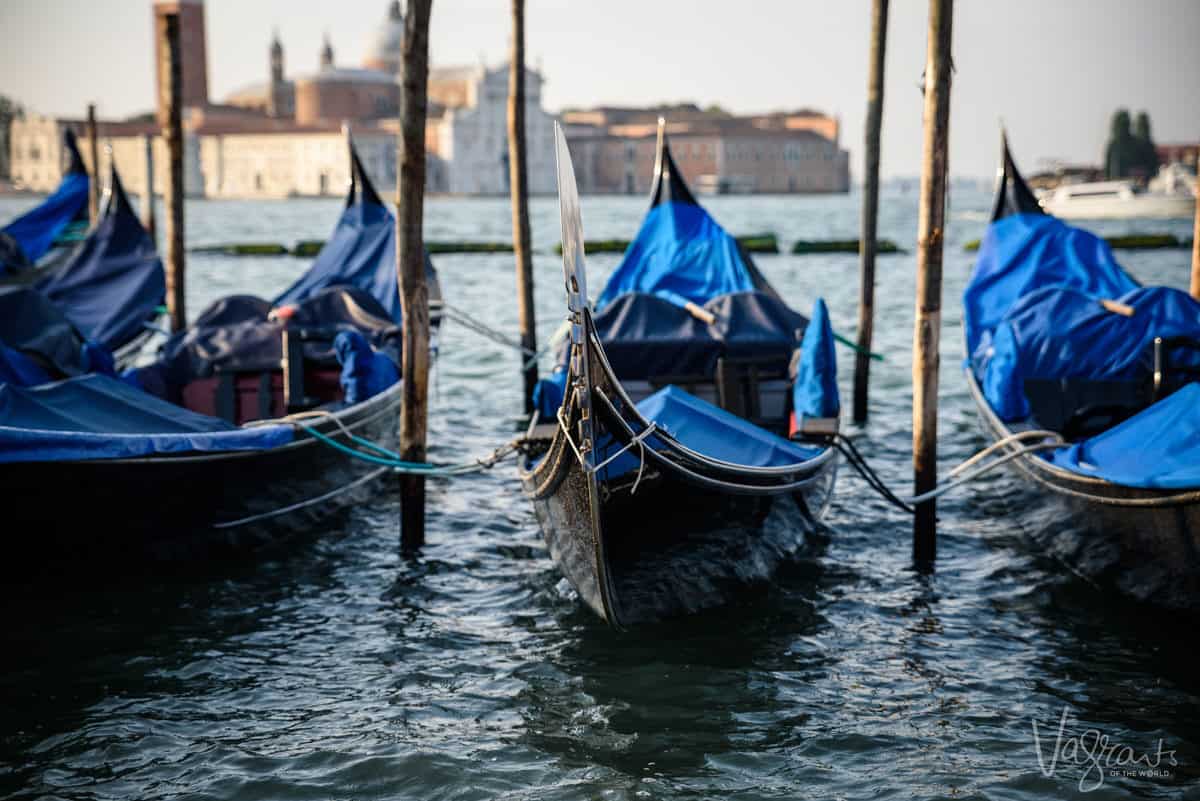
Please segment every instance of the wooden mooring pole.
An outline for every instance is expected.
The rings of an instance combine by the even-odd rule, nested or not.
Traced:
[[[526,158],[525,113],[524,0],[512,0],[512,32],[507,119],[508,129],[510,192],[521,346],[529,353],[536,352],[534,293],[528,201]],[[522,353],[525,413],[533,411],[533,396],[538,374],[536,361]]]
[[[948,135],[952,62],[951,54],[953,0],[930,0],[924,99],[923,126],[924,130],[920,194],[913,359],[913,457],[915,494],[931,491],[936,485],[939,350],[946,191],[948,172]],[[936,501],[930,500],[916,506],[913,535],[913,557],[919,563],[930,563],[936,558]]]
[[[155,185],[153,148],[154,138],[148,134],[143,137],[145,166],[145,184],[142,196],[142,222],[152,242],[157,242],[156,235],[156,217],[154,203],[154,183]]]
[[[423,205],[426,176],[425,130],[427,110],[428,34],[432,0],[410,0],[405,23],[399,153],[399,174],[397,188],[397,265],[403,318],[402,401],[400,428],[400,454],[405,461],[425,462],[426,446],[430,326],[423,237]],[[401,476],[401,546],[407,551],[424,544],[425,476],[409,474]]]
[[[98,129],[96,118],[95,104],[88,104],[86,126],[87,132],[91,173],[89,187],[88,209],[90,222],[94,225],[98,218],[99,214],[101,184],[99,162]]]
[[[160,42],[158,115],[168,161],[164,191],[166,299],[171,331],[181,331],[186,325],[185,286],[183,151],[182,112],[182,70],[179,19],[178,13],[171,12],[156,15],[156,34]]]
[[[860,255],[860,297],[853,397],[853,421],[858,424],[864,423],[868,416],[870,356],[873,332],[875,265],[877,238],[880,150],[888,8],[888,0],[872,0],[868,95],[864,152],[863,199],[861,217]]]

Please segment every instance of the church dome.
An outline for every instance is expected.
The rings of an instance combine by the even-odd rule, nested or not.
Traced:
[[[387,18],[377,31],[368,50],[364,65],[368,69],[378,70],[393,73],[399,73],[402,59],[402,48],[404,36],[404,19],[399,0],[393,0],[389,7]]]

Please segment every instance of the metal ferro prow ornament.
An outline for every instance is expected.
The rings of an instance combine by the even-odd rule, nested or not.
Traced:
[[[556,160],[564,275],[571,332],[569,375],[571,382],[566,391],[571,407],[578,410],[577,431],[578,449],[586,470],[593,462],[593,448],[594,440],[590,385],[590,369],[587,344],[590,334],[590,315],[588,306],[583,231],[578,191],[571,158],[561,125],[555,123]]]

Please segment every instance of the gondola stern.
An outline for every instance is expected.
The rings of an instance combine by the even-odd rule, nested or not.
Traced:
[[[651,208],[671,202],[693,205],[699,205],[684,179],[674,160],[669,145],[665,118],[660,116],[658,120],[656,155],[651,191]]]
[[[345,207],[350,208],[359,203],[367,204],[384,205],[382,200],[372,183],[366,171],[356,147],[348,124],[343,124],[343,130],[347,144],[350,161],[350,180]]]
[[[1016,165],[1010,149],[1006,130],[1001,126],[1001,156],[997,174],[995,197],[990,221],[994,223],[1006,217],[1021,214],[1046,214],[1036,196],[1026,183]]]

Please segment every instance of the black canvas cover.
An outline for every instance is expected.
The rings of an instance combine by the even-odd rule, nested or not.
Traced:
[[[261,371],[277,369],[281,363],[283,322],[269,317],[272,307],[267,300],[239,294],[219,300],[202,313],[192,325],[168,339],[156,366],[168,387],[181,386],[193,380],[210,376],[220,371]],[[332,341],[340,330],[352,330],[360,333],[376,348],[400,363],[401,330],[388,318],[387,311],[366,291],[350,287],[335,287],[320,291],[299,303],[288,325],[290,330],[307,335],[304,350],[305,361],[330,366],[338,364]]]
[[[76,376],[87,372],[88,358],[83,354],[84,337],[56,306],[37,290],[27,286],[0,287],[0,344],[25,354],[54,377]]]
[[[154,244],[131,206],[115,168],[110,173],[111,186],[104,209],[95,227],[65,265],[36,280],[36,287],[61,308],[88,338],[115,351],[142,333],[146,322],[155,316],[165,298],[166,282],[164,270]]]
[[[800,342],[808,320],[789,308],[775,296],[762,292],[752,291],[720,295],[702,307],[716,317],[710,326],[682,308],[657,296],[644,293],[627,293],[618,297],[594,316],[597,330],[613,368],[624,379],[634,380],[675,376],[712,375],[719,357],[777,359],[785,365]]]

